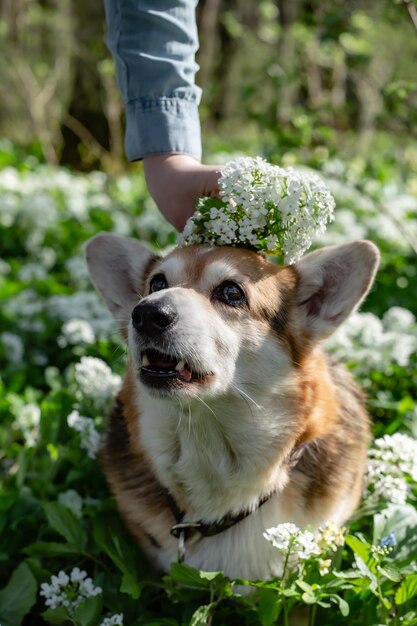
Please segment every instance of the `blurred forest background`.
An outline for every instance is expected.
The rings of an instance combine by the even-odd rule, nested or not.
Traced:
[[[38,626],[42,624],[161,626],[222,624],[256,626],[287,623],[287,608],[292,606],[291,624],[309,612],[309,626],[417,626],[417,464],[417,371],[417,0],[199,0],[198,9],[200,41],[198,82],[204,92],[201,108],[205,160],[220,163],[240,155],[261,155],[274,164],[307,168],[319,173],[336,199],[336,219],[314,245],[324,246],[367,237],[381,250],[381,267],[362,312],[352,316],[328,348],[347,363],[367,394],[375,438],[389,437],[379,449],[381,470],[370,469],[367,492],[349,532],[353,534],[325,576],[314,563],[296,570],[304,579],[257,585],[251,600],[236,593],[227,579],[176,566],[169,578],[156,578],[125,532],[89,441],[100,441],[115,384],[125,369],[125,350],[111,318],[89,280],[84,255],[85,241],[101,230],[142,239],[159,252],[168,250],[178,238],[150,198],[140,164],[128,165],[124,156],[123,107],[106,44],[103,0],[0,0],[0,623],[4,626]],[[61,571],[69,573],[80,567],[104,591],[81,602],[73,620],[63,605],[49,610],[39,590]]]
[[[276,161],[293,148],[304,152],[306,160],[324,160],[335,153],[365,154],[369,151],[389,149],[389,136],[394,137],[397,147],[415,140],[417,133],[417,10],[412,0],[200,0],[198,7],[200,42],[198,83],[204,91],[201,113],[207,153],[236,150],[262,154]],[[103,169],[110,173],[118,173],[126,167],[123,148],[123,106],[116,83],[113,65],[105,44],[104,2],[95,0],[0,0],[0,134],[15,145],[42,155],[47,162],[65,164],[80,170]]]

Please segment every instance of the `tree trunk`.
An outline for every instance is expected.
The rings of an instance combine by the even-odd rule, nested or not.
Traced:
[[[283,78],[279,94],[279,101],[276,113],[277,121],[282,124],[286,124],[291,120],[297,99],[299,84],[299,79],[297,72],[296,44],[293,33],[293,27],[298,17],[303,0],[278,0],[278,17],[281,28],[281,31],[278,43],[278,62],[281,67]]]

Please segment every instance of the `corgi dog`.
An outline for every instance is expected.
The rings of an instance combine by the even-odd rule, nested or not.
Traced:
[[[370,431],[363,395],[345,368],[326,355],[322,343],[363,300],[373,282],[379,259],[378,249],[369,241],[358,241],[316,250],[290,266],[277,266],[260,254],[248,249],[205,245],[178,248],[161,259],[136,240],[101,233],[88,242],[86,252],[91,278],[117,321],[128,345],[129,361],[125,378],[109,423],[103,450],[105,473],[129,529],[156,566],[166,571],[179,556],[195,568],[208,571],[223,570],[230,578],[267,579],[282,574],[282,556],[263,536],[265,529],[287,522],[317,528],[328,520],[341,524],[349,518],[360,500]]]

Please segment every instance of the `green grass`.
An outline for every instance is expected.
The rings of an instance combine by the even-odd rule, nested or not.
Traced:
[[[39,165],[34,160],[14,159],[4,152],[0,161],[6,165],[0,172],[0,360],[0,625],[5,626],[36,626],[49,623],[99,626],[107,616],[122,614],[125,626],[156,625],[161,626],[307,624],[311,626],[374,626],[378,624],[409,626],[417,624],[417,554],[416,465],[402,474],[408,486],[406,501],[396,504],[379,498],[372,483],[355,519],[351,522],[344,546],[333,553],[329,573],[321,574],[318,559],[310,558],[278,581],[236,581],[252,588],[250,595],[240,595],[238,587],[221,573],[198,572],[184,564],[173,564],[169,577],[154,572],[124,528],[96,458],[90,458],[79,433],[66,420],[75,409],[102,432],[109,403],[105,390],[91,387],[80,377],[78,364],[86,357],[96,357],[107,363],[116,376],[124,373],[125,349],[86,274],[82,250],[84,242],[98,231],[107,230],[142,238],[159,250],[175,243],[175,235],[149,201],[141,173],[115,180],[102,174],[80,175]],[[406,166],[381,157],[378,162],[338,161],[318,163],[337,200],[336,221],[319,245],[367,236],[378,244],[382,254],[381,271],[364,308],[371,317],[357,319],[332,346],[351,368],[367,392],[376,438],[401,432],[411,437],[409,446],[417,446],[417,356],[412,348],[416,335],[416,255],[411,246],[417,235],[416,175]],[[76,568],[86,571],[101,592],[80,602],[77,609],[47,608],[40,586],[62,570],[69,575]],[[384,551],[376,546],[393,532],[396,545]],[[71,319],[88,321],[90,336],[83,325],[71,329]],[[395,313],[382,317],[391,307],[401,307],[411,313]],[[81,599],[76,582],[72,594]]]

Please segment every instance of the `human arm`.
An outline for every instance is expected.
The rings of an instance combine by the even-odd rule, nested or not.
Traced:
[[[195,85],[194,78],[198,67],[195,61],[195,53],[198,47],[198,39],[195,18],[196,0],[105,0],[107,27],[107,42],[115,60],[119,86],[126,106],[126,132],[125,139],[126,153],[129,160],[143,159],[146,181],[151,194],[162,213],[178,230],[182,230],[188,217],[193,214],[198,196],[218,196],[218,167],[201,165],[201,133],[198,112],[201,90]]]

